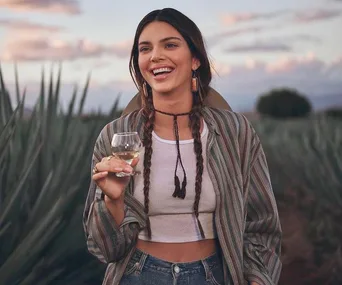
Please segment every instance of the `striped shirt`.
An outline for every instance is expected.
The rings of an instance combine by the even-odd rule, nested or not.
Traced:
[[[254,281],[261,285],[277,284],[281,270],[280,252],[282,235],[276,203],[273,192],[265,155],[258,137],[254,129],[244,116],[230,111],[204,107],[202,111],[203,117],[208,126],[208,142],[206,148],[208,171],[216,193],[215,225],[224,265],[225,284],[229,284],[230,275],[234,285],[242,285]],[[134,184],[132,178],[125,191],[125,216],[123,222],[118,227],[105,205],[101,191],[92,180],[90,185],[83,216],[83,222],[89,252],[108,265],[102,285],[115,285],[119,284],[128,262],[133,254],[139,232],[146,227],[146,222],[148,218],[144,212],[144,207],[133,196]],[[143,138],[143,121],[141,111],[135,111],[125,116],[117,119],[106,125],[101,132],[95,144],[92,162],[92,167],[104,157],[111,155],[111,138],[115,132],[137,131]]]

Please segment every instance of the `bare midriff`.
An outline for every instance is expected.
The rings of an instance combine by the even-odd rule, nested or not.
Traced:
[[[137,244],[137,248],[142,251],[157,258],[167,261],[172,262],[176,262],[181,263],[202,260],[210,256],[216,252],[216,244],[215,239],[210,239],[199,241],[194,242],[174,243],[152,242],[138,239]]]

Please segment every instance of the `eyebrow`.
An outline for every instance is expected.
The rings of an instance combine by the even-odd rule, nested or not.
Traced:
[[[176,40],[181,41],[181,39],[177,37],[168,37],[160,40],[161,43],[164,42],[171,40]],[[140,42],[139,45],[150,44],[150,42],[148,41],[142,41],[144,42]]]

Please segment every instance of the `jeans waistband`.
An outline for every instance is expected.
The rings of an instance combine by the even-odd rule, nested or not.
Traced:
[[[203,262],[204,262],[210,267],[214,267],[221,264],[221,260],[220,257],[217,252],[216,252],[209,256],[203,259],[197,261],[187,262],[172,262],[160,259],[140,250],[141,249],[136,249],[131,259],[133,262],[140,263],[143,259],[143,264],[146,266],[152,265],[157,267],[162,268],[168,269],[173,266],[176,265],[181,269],[192,270],[196,270],[203,267]]]

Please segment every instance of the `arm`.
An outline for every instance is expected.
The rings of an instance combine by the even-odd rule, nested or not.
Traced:
[[[86,236],[88,251],[102,262],[107,263],[118,261],[125,257],[134,246],[136,242],[139,231],[145,227],[145,217],[144,212],[131,195],[127,193],[131,185],[127,186],[123,205],[115,205],[106,199],[106,201],[100,188],[98,188],[95,182],[91,180],[87,198],[83,215],[83,225]],[[96,142],[93,155],[92,166],[99,162],[104,157],[110,153],[110,142],[107,142],[105,139],[112,136],[103,133],[108,130],[104,129]]]
[[[281,228],[276,203],[273,192],[265,155],[258,137],[255,135],[255,141],[253,150],[249,180],[246,184],[248,188],[247,207],[247,217],[244,235],[244,262],[245,278],[253,285],[272,285],[278,282],[281,270],[280,252],[281,246]]]

